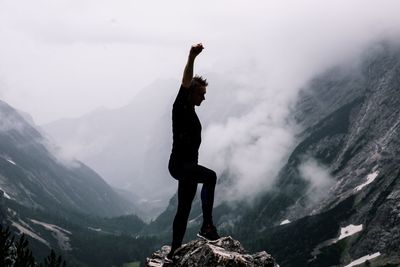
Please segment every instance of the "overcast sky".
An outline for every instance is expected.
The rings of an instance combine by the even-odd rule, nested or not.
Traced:
[[[281,75],[292,66],[291,74],[313,71],[358,50],[373,39],[398,34],[400,26],[400,1],[337,0],[333,1],[241,1],[229,0],[187,1],[148,1],[122,0],[116,1],[94,0],[46,0],[30,1],[0,0],[0,99],[32,115],[36,123],[41,124],[60,118],[77,116],[101,106],[113,108],[127,104],[139,90],[157,79],[176,78],[179,82],[190,44],[203,41],[205,49],[197,63],[198,71],[211,71],[222,74],[238,75],[237,79],[259,83],[265,81],[265,75]]]

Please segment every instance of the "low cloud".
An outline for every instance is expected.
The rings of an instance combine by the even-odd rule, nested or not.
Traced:
[[[16,131],[22,133],[26,130],[27,126],[26,122],[24,120],[20,114],[15,110],[7,104],[3,102],[0,99],[0,113],[1,117],[0,124],[0,131],[3,132]]]
[[[206,48],[197,62],[199,71],[207,69],[226,75],[235,75],[242,83],[251,83],[263,88],[282,87],[282,82],[293,82],[297,76],[309,76],[311,72],[322,70],[334,61],[339,61],[357,53],[367,43],[378,38],[389,36],[398,36],[400,21],[400,1],[386,0],[382,2],[354,0],[319,1],[315,0],[299,1],[204,1],[200,4],[189,1],[129,1],[84,0],[57,1],[43,0],[33,2],[26,1],[0,1],[0,30],[2,38],[0,45],[0,76],[10,87],[4,98],[14,106],[28,111],[40,124],[64,117],[78,116],[99,106],[118,107],[127,103],[141,88],[159,78],[180,78],[190,44],[202,41]],[[283,75],[286,79],[275,79]],[[265,97],[262,92],[258,97]]]
[[[325,193],[327,189],[331,186],[334,180],[330,174],[328,167],[320,163],[316,159],[310,158],[303,161],[299,166],[299,170],[300,174],[306,181],[310,182],[310,190],[312,191],[316,190],[316,191],[321,193]]]
[[[244,198],[250,200],[260,192],[269,188],[274,181],[280,169],[284,164],[287,156],[295,143],[294,132],[295,127],[290,124],[285,124],[285,119],[286,115],[281,108],[267,114],[265,105],[261,105],[249,113],[241,117],[235,118],[229,118],[225,125],[212,125],[207,128],[204,138],[202,150],[206,164],[215,169],[219,174],[226,173],[229,177],[229,190],[224,190],[224,194],[223,198],[227,200],[238,200]]]
[[[42,145],[46,147],[47,150],[56,161],[65,167],[71,169],[81,167],[81,163],[71,154],[66,151],[62,148],[58,146],[53,142],[48,139],[43,139],[41,143]]]
[[[300,90],[307,86],[308,81],[332,67],[338,65],[355,65],[370,45],[384,39],[391,41],[400,36],[400,20],[386,4],[361,1],[346,2],[342,1],[330,2],[305,1],[288,6],[274,3],[269,10],[265,10],[265,19],[259,24],[244,24],[239,26],[241,32],[249,32],[253,29],[259,34],[240,39],[233,45],[227,45],[225,50],[220,47],[220,65],[216,64],[219,73],[227,79],[231,79],[242,85],[241,88],[212,88],[212,90],[225,90],[225,95],[216,105],[230,106],[231,113],[223,118],[209,123],[203,134],[203,141],[200,155],[202,163],[216,170],[219,176],[229,176],[229,185],[221,185],[220,193],[225,200],[248,200],[269,189],[276,179],[279,171],[284,166],[289,155],[297,143],[296,136],[302,129],[292,121],[293,116],[292,112]],[[300,168],[302,174],[310,183],[316,200],[321,192],[326,192],[331,182],[328,169],[314,160],[309,159]],[[241,114],[234,113],[236,106],[246,111]],[[389,1],[388,5],[400,7],[398,2]],[[353,10],[363,10],[356,14]],[[255,15],[251,20],[259,18]],[[207,106],[208,109],[218,108]]]
[[[22,136],[22,141],[16,142],[15,140],[16,149],[24,149],[25,147],[40,144],[44,146],[49,151],[51,156],[60,163],[69,168],[79,167],[80,165],[72,155],[56,146],[49,138],[39,132],[37,127],[31,117],[23,111],[18,111],[4,102],[0,101],[0,114],[1,118],[0,123],[0,133],[5,136],[9,135],[12,139],[19,138],[18,135]],[[2,157],[11,160],[5,153]],[[25,153],[22,150],[21,153]]]
[[[307,195],[309,201],[314,204],[326,197],[328,192],[330,188],[335,182],[334,178],[330,175],[330,171],[328,167],[322,164],[313,158],[303,159],[303,162],[299,165],[298,169],[301,175],[304,179],[310,183],[309,189],[309,193]]]

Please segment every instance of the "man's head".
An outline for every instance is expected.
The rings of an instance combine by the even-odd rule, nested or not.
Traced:
[[[207,80],[200,76],[197,76],[197,75],[192,79],[190,87],[191,93],[191,100],[193,104],[193,105],[200,106],[201,103],[204,99],[205,101],[206,88],[208,85]]]

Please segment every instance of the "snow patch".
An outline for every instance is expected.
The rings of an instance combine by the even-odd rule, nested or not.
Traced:
[[[16,165],[16,163],[10,159],[7,159],[8,162],[14,165]]]
[[[345,238],[355,234],[356,233],[362,231],[363,227],[363,225],[354,225],[350,224],[350,225],[341,228],[341,231],[339,237],[335,238],[329,239],[317,245],[311,253],[314,259],[321,253],[320,250],[325,247],[330,246]]]
[[[30,225],[24,221],[20,219],[18,219],[18,223],[31,231],[34,232],[34,231]]]
[[[11,157],[6,154],[1,154],[0,157],[1,158],[14,165],[16,165],[16,164],[11,158]]]
[[[358,191],[359,191],[366,186],[374,181],[377,176],[378,176],[379,172],[380,171],[376,171],[372,173],[367,176],[367,181],[364,183],[358,186],[353,190]]]
[[[4,191],[3,190],[4,197],[5,197],[9,199],[13,199]]]
[[[103,230],[100,228],[87,227],[88,229],[94,231],[99,232]]]
[[[32,231],[26,228],[20,224],[16,222],[12,222],[12,226],[16,227],[20,232],[30,236],[35,239],[43,243],[47,246],[50,247],[50,246],[49,242],[48,242],[38,235]]]
[[[65,234],[72,234],[71,232],[60,227],[56,225],[50,224],[32,219],[31,220],[32,222],[39,225],[43,226],[46,229],[52,232],[52,236],[56,239],[58,244],[61,249],[66,250],[72,250],[71,246],[69,242],[70,238]]]
[[[3,196],[8,199],[12,199],[3,188],[0,187],[0,193],[3,192]]]
[[[335,243],[340,240],[352,235],[358,232],[362,231],[363,227],[363,225],[354,225],[350,224],[350,225],[341,228],[341,233],[339,237]]]
[[[345,266],[346,267],[350,267],[358,265],[363,263],[367,261],[368,260],[374,259],[375,258],[381,255],[380,252],[377,252],[371,255],[367,255],[360,258],[356,260]]]
[[[291,221],[287,219],[283,220],[280,224],[281,225],[283,225],[291,223]]]

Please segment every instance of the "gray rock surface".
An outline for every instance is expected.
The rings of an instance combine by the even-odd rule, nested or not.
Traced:
[[[267,252],[263,251],[252,254],[248,254],[239,242],[228,235],[228,237],[223,237],[215,241],[209,241],[201,239],[194,240],[184,245],[176,251],[174,258],[174,263],[164,263],[164,259],[170,250],[170,246],[164,246],[159,250],[153,253],[151,257],[147,259],[146,267],[160,267],[164,266],[179,267],[214,266],[212,267],[223,266],[229,266],[234,267],[238,266],[249,267],[273,267],[278,266],[273,258]]]

